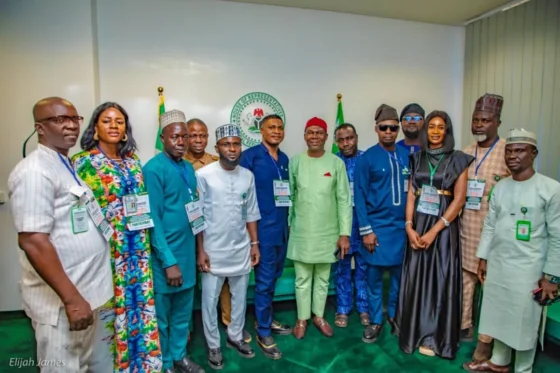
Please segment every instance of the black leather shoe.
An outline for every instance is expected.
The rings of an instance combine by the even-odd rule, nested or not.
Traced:
[[[283,324],[275,320],[273,320],[271,324],[271,332],[278,335],[288,335],[292,334],[292,328],[288,325]]]
[[[388,318],[387,321],[391,328],[391,334],[394,335],[398,335],[396,334],[395,323],[394,318]]]
[[[244,329],[242,331],[242,337],[244,341],[244,342],[249,343],[253,340],[252,339],[251,334]],[[227,332],[227,326],[226,328],[226,334]]]
[[[219,370],[223,369],[224,365],[221,349],[219,348],[215,348],[217,349],[209,349],[207,356],[208,362],[211,368],[215,370]]]
[[[174,361],[174,365],[175,369],[179,371],[181,373],[205,373],[205,372],[200,366],[193,362],[187,357],[184,357],[182,360],[178,361]]]
[[[257,335],[256,339],[258,344],[265,356],[274,360],[282,359],[282,353],[276,344],[272,336],[261,337]]]
[[[382,326],[377,324],[372,324],[374,325],[368,325],[364,330],[362,338],[363,342],[368,343],[375,343],[378,338],[382,329]]]
[[[254,351],[249,344],[242,340],[240,341],[232,341],[228,338],[226,344],[228,348],[232,348],[237,350],[238,354],[242,357],[247,358],[253,358],[255,355]]]

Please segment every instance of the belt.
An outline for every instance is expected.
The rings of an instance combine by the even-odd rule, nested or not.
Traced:
[[[453,193],[451,191],[445,190],[437,190],[437,192],[439,195],[452,196],[453,196]],[[415,194],[417,195],[415,196],[421,196],[421,189],[417,189]]]

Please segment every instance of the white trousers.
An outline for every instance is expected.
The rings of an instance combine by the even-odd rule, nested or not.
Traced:
[[[222,287],[226,277],[217,276],[210,273],[202,273],[201,279],[202,285],[202,301],[201,303],[204,332],[208,347],[212,349],[220,348],[220,335],[218,325],[218,316],[217,305],[219,300]],[[245,322],[246,302],[246,298],[249,279],[249,274],[244,275],[228,277],[229,284],[231,295],[231,322],[227,328],[228,338],[233,341],[240,341],[243,339],[242,334]]]
[[[35,331],[35,335],[37,346],[37,364],[40,368],[40,373],[91,373],[91,360],[94,344],[94,339],[99,319],[99,310],[93,310],[94,319],[94,323],[85,330],[79,331],[69,331],[69,322],[64,308],[61,308],[59,315],[58,322],[56,326],[42,324],[35,322],[31,322]]]
[[[516,351],[515,356],[514,373],[531,373],[537,346],[536,343],[533,349],[524,351]],[[500,341],[495,339],[492,354],[491,362],[496,365],[501,366],[505,366],[511,364],[511,358],[512,348]]]

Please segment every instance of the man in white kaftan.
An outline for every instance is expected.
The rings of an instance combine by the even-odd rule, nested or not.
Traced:
[[[203,233],[197,236],[198,265],[202,272],[202,313],[204,332],[208,347],[208,363],[215,369],[223,369],[223,360],[220,348],[220,336],[218,326],[217,305],[224,280],[228,278],[232,300],[232,311],[231,322],[227,329],[227,345],[236,349],[241,356],[249,358],[254,357],[254,353],[249,344],[244,341],[242,336],[245,320],[247,287],[252,266],[257,265],[259,260],[259,254],[257,232],[257,222],[261,217],[257,202],[254,179],[252,172],[238,165],[241,153],[241,141],[238,127],[234,125],[225,125],[216,129],[216,150],[219,154],[220,160],[198,170],[197,175],[201,206],[207,226]]]
[[[492,358],[488,361],[466,363],[463,367],[468,371],[509,372],[512,348],[516,350],[515,373],[531,372],[537,345],[538,331],[543,307],[533,299],[533,290],[542,288],[542,300],[546,297],[552,299],[558,296],[557,277],[560,277],[560,183],[534,171],[533,162],[538,153],[536,135],[525,130],[512,130],[506,144],[505,161],[513,176],[504,179],[497,183],[490,201],[489,212],[486,218],[477,254],[481,261],[477,273],[484,286],[479,332],[495,338]]]

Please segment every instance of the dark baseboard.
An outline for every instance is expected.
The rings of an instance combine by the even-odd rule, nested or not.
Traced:
[[[6,311],[0,312],[0,320],[10,320],[17,319],[28,318],[24,311],[23,310],[19,310],[17,311]]]

